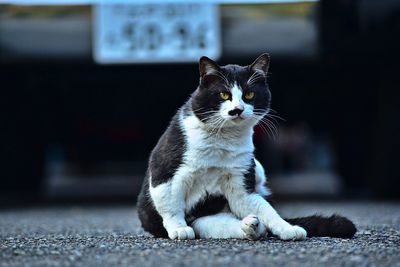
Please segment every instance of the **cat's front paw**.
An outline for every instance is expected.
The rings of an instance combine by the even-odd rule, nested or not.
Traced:
[[[179,227],[169,232],[168,235],[170,239],[176,239],[180,240],[193,239],[195,238],[195,234],[193,229],[191,227],[187,226],[183,227]]]
[[[293,226],[287,223],[283,225],[275,227],[271,230],[273,234],[277,236],[282,240],[303,240],[307,237],[307,232],[301,227],[297,226]]]
[[[265,234],[266,230],[265,226],[260,222],[257,216],[253,215],[249,215],[242,219],[241,224],[241,228],[245,234],[245,237],[250,240],[256,240],[258,239]]]

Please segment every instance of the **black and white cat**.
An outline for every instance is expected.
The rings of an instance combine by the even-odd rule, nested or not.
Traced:
[[[151,153],[147,172],[138,201],[139,217],[144,229],[157,237],[168,237],[172,239],[219,238],[258,239],[268,231],[283,240],[301,240],[309,236],[325,236],[352,237],[356,230],[354,224],[346,218],[337,215],[327,218],[316,216],[286,220],[282,219],[265,198],[270,193],[265,186],[266,179],[263,167],[254,157],[253,128],[269,111],[271,97],[267,82],[267,73],[269,65],[269,54],[263,54],[248,66],[229,65],[221,66],[205,56],[200,59],[200,84],[187,102],[181,107]]]

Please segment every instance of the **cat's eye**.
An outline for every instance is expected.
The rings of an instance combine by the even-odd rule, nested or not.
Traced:
[[[230,94],[226,92],[221,92],[220,95],[221,99],[226,100],[228,100],[230,98]]]
[[[250,91],[249,91],[245,93],[245,99],[250,100],[254,98],[255,94],[254,92]]]

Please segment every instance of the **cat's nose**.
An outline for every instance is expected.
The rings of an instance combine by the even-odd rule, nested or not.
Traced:
[[[234,109],[229,111],[228,114],[231,116],[237,115],[240,116],[243,111],[243,109],[241,108],[236,108]]]

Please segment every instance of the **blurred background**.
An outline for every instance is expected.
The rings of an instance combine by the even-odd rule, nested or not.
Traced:
[[[247,65],[263,52],[271,54],[269,82],[273,98],[272,107],[283,120],[277,119],[279,134],[273,138],[273,132],[266,133],[257,127],[255,138],[258,158],[266,168],[270,187],[277,197],[288,198],[349,199],[399,199],[400,176],[398,168],[400,145],[400,107],[399,94],[400,2],[393,0],[321,0],[317,1],[204,1],[181,1],[145,4],[131,3],[108,5],[89,1],[56,2],[53,6],[43,1],[0,1],[0,45],[0,138],[0,200],[2,205],[65,201],[135,201],[145,172],[148,156],[173,115],[195,89],[199,80],[197,60],[202,54],[214,58],[221,64],[233,63]]]

